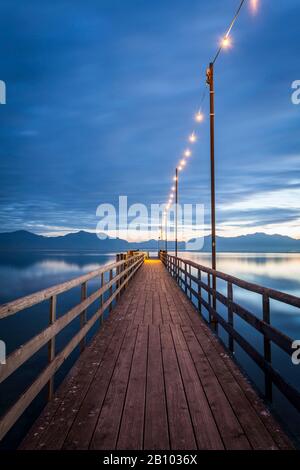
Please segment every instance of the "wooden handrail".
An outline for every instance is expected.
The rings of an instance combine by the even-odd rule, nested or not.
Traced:
[[[269,298],[300,308],[300,297],[295,296],[276,290],[258,285],[259,284],[252,283],[216,270],[216,271],[210,268],[203,265],[198,264],[192,261],[182,258],[177,258],[179,262],[185,263],[191,266],[215,277],[225,281],[230,282],[235,285],[249,291],[263,295],[266,294]],[[166,255],[170,258],[175,260],[176,259],[173,255]],[[164,257],[164,254],[160,255]]]
[[[89,273],[62,283],[23,297],[7,303],[0,306],[0,319],[16,314],[16,313],[49,299],[55,295],[58,295],[81,285],[86,282],[99,276],[111,270],[124,266],[129,261],[125,260],[122,261],[111,263]],[[131,258],[134,259],[144,255],[136,255]]]
[[[204,319],[201,306],[207,310],[209,317],[209,324],[215,328],[218,322],[229,335],[229,352],[234,353],[234,340],[242,348],[265,373],[265,397],[272,402],[272,384],[275,384],[293,406],[300,412],[300,392],[286,381],[278,371],[272,366],[271,342],[277,345],[282,351],[291,356],[293,352],[292,345],[294,340],[277,329],[270,324],[270,299],[300,308],[300,298],[282,292],[257,285],[209,268],[183,258],[179,258],[169,255],[165,252],[161,252],[160,256],[163,263],[179,285],[191,300],[193,295],[198,302],[198,309]],[[254,293],[262,295],[262,304],[263,320],[234,301],[233,285]],[[234,314],[241,318],[262,335],[264,340],[264,351],[262,356],[234,327]],[[227,296],[212,287],[211,277],[222,280],[227,282]],[[228,318],[226,319],[218,313],[216,303],[211,300],[215,299],[227,307]],[[201,292],[203,288],[208,294],[208,301],[204,300]],[[193,275],[187,266],[197,269],[198,276]],[[200,273],[207,273],[207,283],[205,283]],[[192,282],[198,287],[197,291],[192,286]]]
[[[97,320],[102,318],[105,311],[110,308],[113,302],[117,298],[140,267],[144,260],[144,254],[138,254],[114,263],[109,264],[97,270],[85,275],[6,304],[0,307],[1,319],[44,301],[50,299],[50,319],[49,326],[32,338],[9,355],[5,364],[0,366],[0,383],[5,380],[45,345],[49,343],[49,363],[37,378],[12,406],[0,419],[0,440],[4,437],[45,385],[49,384],[49,397],[52,398],[53,388],[53,377],[56,372],[71,353],[79,344],[84,345],[86,336]],[[100,299],[100,306],[90,319],[82,321],[80,330],[63,349],[59,354],[55,356],[55,336],[76,318],[87,310],[97,299]],[[55,314],[56,296],[79,285],[84,286],[80,303],[57,319]],[[101,287],[92,294],[86,298],[86,282],[99,276],[101,280]],[[104,283],[104,275],[107,271],[111,274],[108,282]],[[103,296],[105,292],[109,292],[109,298],[104,302]],[[116,269],[117,273],[113,278],[113,269]],[[112,289],[115,284],[115,290]]]

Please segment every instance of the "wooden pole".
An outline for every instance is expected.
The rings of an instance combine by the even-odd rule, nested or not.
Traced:
[[[176,263],[177,265],[178,249],[178,168],[176,168],[175,175],[175,251]]]
[[[49,325],[53,325],[55,323],[56,319],[56,314],[57,296],[55,295],[50,298],[49,324]],[[48,346],[48,362],[50,363],[54,360],[55,356],[55,337],[54,337],[49,341]],[[49,381],[48,384],[48,400],[51,400],[53,396],[54,390],[54,376],[52,376]]]
[[[215,203],[215,111],[214,100],[215,96],[214,83],[214,64],[210,62],[209,68],[207,72],[207,82],[210,88],[210,152],[211,186],[211,243],[212,265],[212,269],[216,271],[216,226]],[[213,291],[213,308],[216,309],[216,277],[217,276],[213,275],[212,283]]]

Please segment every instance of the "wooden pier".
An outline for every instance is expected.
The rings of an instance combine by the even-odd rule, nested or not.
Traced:
[[[256,392],[196,308],[168,271],[160,260],[143,260],[139,254],[125,265],[120,260],[116,265],[116,290],[109,295],[117,300],[108,317],[90,343],[84,350],[64,381],[53,396],[51,373],[46,374],[40,386],[49,383],[50,399],[43,412],[22,442],[20,449],[100,449],[145,449],[149,450],[220,449],[292,449],[293,445]],[[10,428],[38,390],[35,384],[35,389],[25,393],[11,410],[2,419],[0,426],[2,434]],[[54,330],[50,340],[46,337],[49,342],[49,369],[57,360],[53,352]],[[113,279],[111,274],[108,283],[93,295],[95,299],[112,289]],[[15,356],[7,363],[11,369],[20,365],[20,359]],[[111,304],[108,299],[104,305],[103,299],[96,318]],[[87,323],[83,323],[80,335],[76,339],[76,345],[82,341]],[[89,298],[84,297],[82,308],[76,310],[77,316],[86,306]],[[59,293],[53,290],[45,296],[50,299]],[[3,306],[2,315],[8,312],[8,306]],[[168,268],[173,269],[172,256]]]
[[[58,392],[23,443],[22,449],[236,449],[273,449],[291,447],[289,442],[252,389],[199,316],[195,314],[195,309],[179,289],[160,261],[146,261],[111,314],[109,319],[83,354]]]

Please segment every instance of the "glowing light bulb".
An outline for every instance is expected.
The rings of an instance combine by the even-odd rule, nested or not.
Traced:
[[[250,6],[251,10],[254,14],[257,12],[259,5],[259,0],[251,0],[250,2]]]
[[[195,116],[195,121],[199,123],[203,121],[204,120],[204,116],[202,112],[200,111],[198,111]]]
[[[174,186],[170,189],[173,191],[175,191],[175,186]]]
[[[192,151],[191,153],[190,149],[186,149],[184,153],[184,156],[188,158],[192,155]]]
[[[225,49],[227,49],[231,47],[232,46],[232,42],[230,36],[226,36],[222,39],[221,44],[221,46]]]
[[[180,164],[181,166],[185,166],[186,165],[186,161],[185,160],[181,160]]]
[[[180,164],[178,167],[178,171],[182,171],[183,168]]]
[[[173,179],[175,181],[177,181],[177,177],[175,175]]]
[[[191,143],[195,143],[197,139],[197,138],[194,132],[189,136],[189,140]]]

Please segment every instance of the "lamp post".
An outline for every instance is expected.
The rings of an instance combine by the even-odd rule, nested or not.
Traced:
[[[175,253],[176,261],[177,263],[178,251],[178,169],[176,166],[175,175]]]
[[[165,250],[167,253],[168,249],[168,215],[166,214],[168,214],[166,211],[165,216]]]
[[[209,86],[210,92],[210,158],[211,180],[211,245],[212,265],[212,269],[216,271],[216,226],[215,203],[215,131],[215,120],[214,97],[214,63],[210,63],[209,67],[207,71],[207,82]],[[213,308],[216,309],[216,299],[215,295],[216,289],[216,278],[213,274]]]
[[[215,124],[214,101],[214,66],[211,62],[207,71],[207,82],[210,88],[210,155],[211,177],[211,240],[212,262],[212,269],[216,270],[216,228],[215,205],[215,143],[214,130]]]

